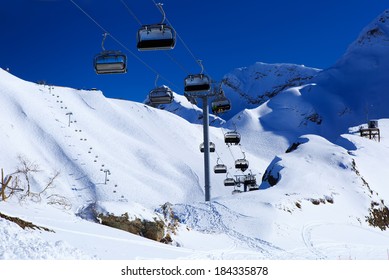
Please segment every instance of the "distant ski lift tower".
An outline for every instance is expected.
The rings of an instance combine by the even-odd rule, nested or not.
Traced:
[[[71,115],[73,115],[72,112],[69,112],[65,114],[69,116],[68,127],[70,127],[71,121]]]
[[[107,181],[109,181],[108,176],[109,175],[111,174],[109,170],[107,169],[104,170],[105,176],[105,180],[104,184],[107,184]]]

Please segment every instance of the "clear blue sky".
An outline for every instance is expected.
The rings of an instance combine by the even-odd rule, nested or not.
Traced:
[[[79,88],[97,88],[103,90],[105,96],[136,101],[143,101],[154,86],[155,70],[168,80],[160,78],[158,84],[166,84],[179,93],[183,94],[183,81],[188,73],[198,73],[200,69],[192,56],[179,39],[174,50],[168,51],[140,52],[136,49],[136,33],[140,26],[138,21],[144,24],[158,23],[161,19],[161,15],[152,0],[73,0],[98,23],[96,24],[68,0],[1,0],[0,9],[1,42],[0,67],[4,68],[8,67],[12,73],[26,80],[33,81],[44,80],[51,84]],[[319,68],[325,68],[333,65],[364,27],[388,7],[386,1],[380,0],[239,0],[163,0],[164,8],[168,19],[196,58],[202,60],[208,74],[215,80],[220,80],[225,74],[238,67],[249,66],[258,61],[268,63],[294,63]],[[128,56],[128,73],[117,75],[95,75],[92,62],[94,55],[101,51],[102,29],[97,25],[101,26],[126,46],[127,50],[108,37],[105,44],[106,49],[123,50]],[[134,18],[122,2],[126,3],[138,20]]]

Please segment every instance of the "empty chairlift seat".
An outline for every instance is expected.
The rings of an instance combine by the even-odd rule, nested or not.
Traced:
[[[227,173],[227,169],[226,165],[222,164],[218,164],[214,166],[214,173],[217,174]]]
[[[166,50],[173,49],[175,45],[176,40],[175,39],[175,32],[172,28],[165,24],[154,24],[150,25],[144,25],[138,30],[137,37],[137,46],[138,50],[142,51],[149,50]]]
[[[231,145],[236,145],[240,143],[241,137],[239,133],[235,131],[228,131],[230,132],[226,132],[224,136],[225,142],[226,144]]]
[[[99,54],[96,55],[94,59],[94,67],[97,74],[105,74],[126,73],[127,71],[127,56],[119,51],[104,51]]]
[[[224,186],[235,186],[236,184],[235,180],[232,178],[226,178],[224,181]]]
[[[235,161],[235,168],[238,169],[239,169],[244,172],[244,171],[248,169],[249,165],[249,162],[245,159],[239,159]]]
[[[209,145],[210,152],[215,152],[215,144],[212,142],[210,142]],[[200,144],[200,150],[203,154],[204,150],[204,143]]]
[[[187,94],[198,92],[208,92],[211,88],[211,82],[208,76],[203,74],[197,74],[193,75],[189,75],[185,78],[184,83],[184,89],[185,93],[189,93]]]
[[[149,99],[150,103],[157,105],[162,104],[168,104],[172,102],[174,98],[172,90],[169,87],[163,86],[159,87],[158,87],[150,91],[149,95]]]

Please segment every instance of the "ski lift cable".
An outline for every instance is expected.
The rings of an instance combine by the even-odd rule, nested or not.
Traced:
[[[243,159],[246,159],[246,155],[242,148],[242,145],[240,144],[238,144],[240,150],[243,156]],[[236,160],[233,154],[230,146],[228,146],[230,152],[234,160],[235,162]],[[233,123],[235,128],[235,133],[237,130],[236,125],[237,124]],[[221,127],[220,127],[223,133],[224,136],[223,128]]]
[[[72,0],[68,0],[72,3],[82,12],[92,21],[100,28],[103,32],[108,34],[108,31],[103,27],[94,19],[87,13],[76,3]]]
[[[190,72],[175,59],[172,55],[167,52],[164,52],[164,54],[170,58],[172,62],[176,64],[184,73],[188,74]],[[128,12],[135,20],[141,27],[142,25],[142,23],[136,15],[124,1],[125,0],[120,0],[124,7],[126,8]],[[164,13],[164,17],[165,19],[163,20],[164,22],[166,18],[166,16]]]
[[[142,23],[135,14],[125,2],[124,0],[120,0],[123,5],[124,5],[128,12],[135,20],[140,25],[142,25]]]
[[[93,22],[105,33],[110,36],[113,40],[128,52],[141,63],[148,69],[155,74],[159,75],[160,77],[178,89],[179,87],[162,75],[156,70],[144,61],[138,56],[133,52],[119,40],[109,32],[91,16],[84,10],[73,0],[68,0],[73,4],[84,14]]]
[[[227,148],[228,146],[228,150],[229,150],[232,157],[235,163],[236,160],[233,154],[230,146],[228,144]],[[222,132],[223,138],[225,134],[225,133],[222,126],[220,126],[220,128]]]
[[[174,62],[185,74],[189,74],[190,72],[180,63],[169,53],[168,52],[164,52],[164,54],[170,58],[172,62]]]
[[[224,163],[216,149],[215,150],[217,157],[217,164],[219,164],[219,159],[221,163],[221,164],[225,164]]]
[[[241,144],[238,144],[239,147],[242,154],[243,154],[245,160],[246,156],[245,153],[242,148]]]
[[[185,49],[186,49],[197,65],[198,65],[202,68],[205,73],[207,73],[207,72],[203,66],[199,63],[199,59],[197,58],[189,47],[182,38],[174,27],[171,23],[167,17],[165,17],[166,22],[168,23],[170,27],[172,27],[175,31],[177,37],[183,45]],[[155,0],[151,0],[154,4],[155,5],[158,7],[158,3],[155,2]],[[208,76],[210,76],[209,74]]]

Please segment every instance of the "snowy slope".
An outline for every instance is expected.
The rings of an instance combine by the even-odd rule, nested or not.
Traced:
[[[270,64],[259,62],[247,67],[238,68],[223,77],[223,86],[226,95],[231,101],[233,105],[231,110],[222,116],[227,120],[241,111],[245,109],[252,109],[257,107],[286,89],[308,83],[315,76],[321,71],[321,70],[300,65],[282,63],[276,64]]]
[[[2,70],[0,74],[2,83],[0,91],[2,100],[0,113],[1,117],[2,153],[1,165],[6,175],[12,175],[21,165],[20,158],[31,165],[36,165],[39,172],[32,174],[31,191],[36,194],[42,191],[49,179],[56,171],[60,172],[52,187],[34,198],[38,205],[32,204],[44,215],[47,209],[58,208],[68,213],[69,223],[79,215],[86,218],[90,217],[89,211],[94,208],[101,212],[120,215],[127,212],[131,218],[139,218],[151,220],[158,215],[153,211],[166,202],[177,203],[190,203],[204,200],[202,185],[203,179],[202,155],[199,151],[199,145],[202,141],[202,129],[173,114],[138,103],[107,99],[98,91],[83,91],[60,87],[38,85],[24,81]],[[219,146],[221,155],[230,154],[225,147],[222,129],[211,129],[211,139]],[[215,187],[211,190],[215,197],[232,193],[222,185],[224,177],[219,176],[213,180]],[[0,210],[11,216],[21,216],[12,208],[20,203],[15,196],[13,201],[2,203]],[[28,209],[21,215],[28,220],[53,229],[53,224],[48,223],[31,214]],[[55,256],[42,252],[36,255],[22,254],[20,258],[49,258]],[[4,254],[4,258],[18,258],[18,253]],[[105,182],[105,172],[108,168],[110,172],[108,176],[109,181]],[[76,253],[73,257],[77,258],[88,254]],[[113,254],[109,258],[124,258]],[[24,199],[23,203],[29,204],[29,199]],[[216,157],[212,157],[212,163],[216,163]],[[106,255],[98,255],[98,258],[106,258]],[[11,234],[6,231],[3,236]],[[67,254],[56,256],[61,258]],[[240,154],[239,148],[235,153]]]
[[[388,39],[389,14],[386,10],[364,29],[356,40],[349,47],[346,52],[333,67],[320,72],[307,84],[297,91],[286,91],[269,101],[266,105],[271,112],[261,121],[266,122],[282,115],[287,120],[301,121],[300,129],[313,133],[322,135],[335,141],[339,134],[347,132],[348,128],[366,122],[370,119],[383,118],[388,118],[388,96],[385,91],[389,87],[387,76],[389,64],[387,53],[389,48]],[[291,125],[287,130],[295,132],[295,125]],[[307,129],[305,123],[310,124],[310,128]],[[271,129],[276,129],[275,125],[271,124]]]
[[[146,104],[162,110],[165,110],[172,113],[177,115],[194,124],[203,124],[203,117],[202,110],[196,105],[190,103],[185,96],[173,92],[174,97],[172,103],[168,104],[154,105],[149,103],[148,96],[144,102]],[[217,126],[221,125],[226,122],[219,117],[209,113],[209,119],[210,125]]]
[[[242,158],[244,152],[252,173],[256,175],[261,190],[235,194],[223,184],[224,175],[212,175],[212,203],[204,203],[203,180],[203,159],[198,147],[202,140],[202,127],[192,118],[199,110],[185,103],[179,94],[175,96],[178,114],[128,101],[108,99],[99,91],[84,91],[61,87],[39,85],[22,80],[0,69],[0,107],[1,167],[6,175],[11,175],[20,165],[20,158],[38,170],[29,178],[33,197],[21,198],[20,193],[9,200],[0,202],[0,212],[27,220],[55,231],[23,230],[4,218],[0,218],[0,259],[170,259],[175,258],[210,259],[387,259],[389,233],[369,225],[367,221],[372,207],[383,208],[389,196],[385,183],[389,179],[386,171],[389,155],[389,123],[386,102],[388,37],[388,12],[384,12],[364,30],[334,67],[321,71],[292,66],[256,64],[252,69],[272,69],[262,82],[268,92],[293,79],[298,83],[286,86],[269,99],[249,105],[252,95],[261,86],[253,75],[259,71],[240,71],[240,90],[251,94],[234,99],[235,110],[222,127],[210,127],[210,137],[217,150],[211,157],[211,165],[216,164],[218,158],[228,166],[229,175],[242,175],[234,167],[234,160]],[[162,244],[104,226],[91,219],[91,210],[119,215],[127,213],[131,219],[140,218],[150,220],[161,217],[161,204],[170,203],[179,225],[172,237],[179,247]],[[381,142],[360,137],[356,131],[370,118],[378,119],[382,137]],[[236,128],[242,136],[241,146],[226,147],[222,136],[227,130]],[[42,191],[56,171],[61,172],[49,189]],[[283,73],[276,82],[274,68]],[[227,95],[233,99],[238,91],[228,93],[225,87]],[[19,174],[20,185],[27,184]],[[307,79],[298,80],[304,72]],[[296,76],[287,76],[294,71]],[[188,117],[189,121],[177,115]]]
[[[199,144],[201,138],[192,132],[185,133],[187,139],[182,139],[173,127],[169,127],[170,120],[165,122],[164,118],[172,118],[178,121],[177,125],[185,131],[185,127],[190,127],[186,121],[170,114],[159,116],[160,112],[139,104],[114,100],[108,100],[98,91],[80,91],[57,87],[50,88],[22,82],[2,71],[2,79],[8,83],[2,89],[2,132],[10,159],[4,167],[9,173],[16,168],[16,155],[20,154],[39,165],[41,169],[47,172],[54,169],[61,171],[61,180],[57,180],[70,196],[82,196],[83,203],[90,201],[104,201],[106,196],[127,199],[130,195],[135,202],[144,201],[150,194],[151,188],[155,199],[154,206],[169,199],[175,201],[175,197],[181,201],[188,195],[193,198],[201,196],[201,190],[195,191],[198,184],[198,179],[184,160],[172,158],[179,147],[169,145],[175,137],[180,144],[180,156],[192,152],[197,148],[187,144],[188,138],[197,139]],[[181,180],[193,188],[194,193],[183,193],[180,188],[174,188],[171,180],[176,182]],[[111,174],[107,185],[104,184],[104,172],[100,170],[109,169]],[[158,170],[158,176],[146,170]],[[68,119],[70,111],[72,122],[69,127]],[[166,156],[169,150],[173,156]],[[145,121],[151,124],[144,126]],[[159,164],[167,161],[170,164]],[[112,194],[116,185],[116,193]]]

